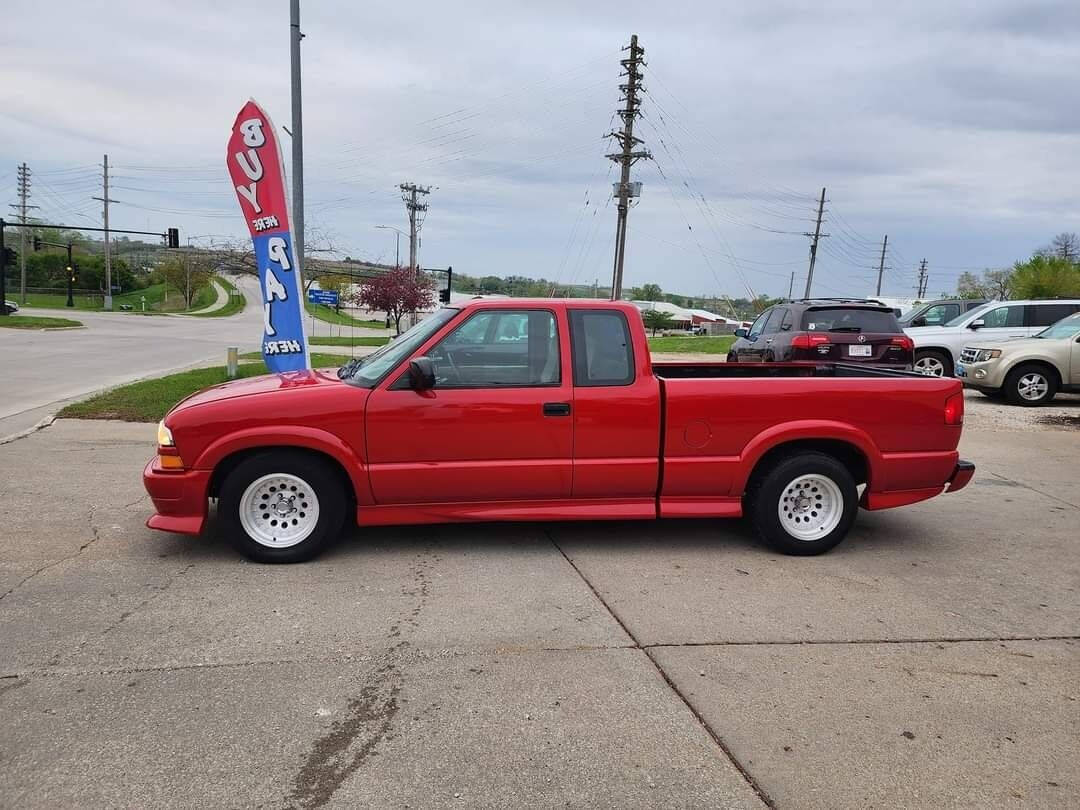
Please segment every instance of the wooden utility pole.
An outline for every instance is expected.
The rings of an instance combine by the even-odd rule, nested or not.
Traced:
[[[37,209],[39,206],[27,204],[30,196],[31,180],[31,171],[25,162],[18,166],[17,175],[17,192],[19,196],[19,203],[10,206],[17,212],[20,224],[25,226],[27,222],[27,210],[32,209]],[[26,261],[27,243],[26,228],[20,228],[20,303],[25,304],[27,299],[26,288]]]
[[[879,265],[876,291],[876,295],[880,296],[881,294],[885,258],[887,245],[888,235],[884,236]]]
[[[921,260],[920,264],[917,288],[917,299],[922,300],[925,296],[928,285],[928,278],[927,261],[925,258]]]
[[[805,288],[804,298],[810,298],[813,276],[819,240],[823,236],[827,237],[830,234],[821,234],[821,228],[826,189],[822,187],[814,234],[804,233],[805,236],[813,237],[810,249],[810,254],[808,276]]]
[[[644,65],[644,49],[638,46],[637,34],[631,36],[627,57],[620,60],[627,82],[620,85],[625,106],[616,111],[623,120],[623,129],[609,133],[607,137],[615,137],[622,148],[619,152],[607,155],[609,159],[621,165],[620,181],[614,186],[614,194],[618,201],[617,225],[611,299],[621,300],[628,211],[630,198],[640,196],[641,183],[630,183],[630,168],[637,160],[652,158],[648,150],[635,150],[635,146],[644,142],[633,135],[634,121],[640,113],[640,101],[637,93],[642,89],[640,67]]]
[[[409,254],[409,266],[414,272],[418,269],[417,260],[417,249],[419,229],[423,222],[422,218],[418,222],[417,213],[425,213],[428,209],[428,203],[418,202],[418,194],[426,195],[430,193],[430,187],[423,187],[410,182],[400,184],[399,187],[402,192],[402,197],[408,213],[410,229]]]

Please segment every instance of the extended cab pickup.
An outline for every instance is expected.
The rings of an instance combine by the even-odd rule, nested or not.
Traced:
[[[956,453],[964,416],[961,384],[954,380],[838,364],[652,363],[640,314],[632,305],[614,302],[501,299],[439,310],[378,351],[331,374],[315,371],[257,377],[208,388],[175,405],[159,426],[158,455],[146,465],[143,480],[157,510],[149,527],[198,535],[206,524],[209,498],[218,498],[218,523],[241,552],[263,562],[290,562],[311,558],[338,535],[346,518],[362,526],[460,521],[751,517],[762,539],[788,554],[817,554],[832,548],[849,532],[859,506],[873,510],[909,504],[964,487],[975,470]]]

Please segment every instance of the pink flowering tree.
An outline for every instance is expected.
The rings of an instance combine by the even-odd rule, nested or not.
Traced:
[[[398,267],[369,279],[361,284],[352,297],[354,304],[368,309],[386,312],[394,324],[396,333],[400,335],[400,319],[409,312],[426,310],[434,304],[433,285],[429,278],[407,267]]]

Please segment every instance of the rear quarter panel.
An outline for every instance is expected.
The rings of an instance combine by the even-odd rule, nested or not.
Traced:
[[[944,484],[956,464],[960,427],[945,425],[943,408],[946,398],[963,390],[955,379],[923,378],[823,378],[665,379],[665,404],[663,496],[740,496],[755,463],[769,450],[786,442],[809,439],[842,440],[857,448],[868,462],[871,491],[904,490]]]

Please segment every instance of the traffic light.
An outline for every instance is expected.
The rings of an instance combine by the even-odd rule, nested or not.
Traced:
[[[450,303],[451,298],[452,276],[452,266],[448,266],[447,271],[447,284],[445,289],[441,291],[439,296],[440,302],[446,304]]]
[[[12,248],[6,246],[3,250],[3,260],[4,266],[13,265],[17,262],[17,252]]]
[[[179,238],[179,233],[178,228],[167,228],[167,247],[175,249],[180,247]]]
[[[42,239],[38,236],[33,236],[32,241],[32,247],[35,252],[41,249],[42,243]]]

